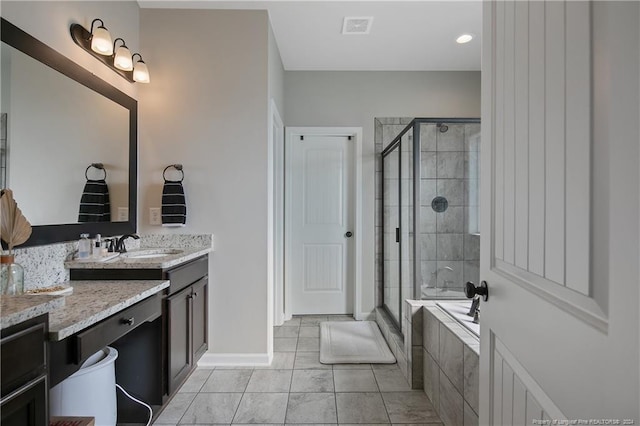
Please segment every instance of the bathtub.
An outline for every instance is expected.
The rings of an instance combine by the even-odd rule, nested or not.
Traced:
[[[473,323],[473,317],[467,315],[471,306],[471,300],[463,302],[437,302],[436,305],[472,333],[479,337],[480,331],[480,324]]]

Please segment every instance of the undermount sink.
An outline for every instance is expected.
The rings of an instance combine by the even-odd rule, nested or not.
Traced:
[[[154,259],[183,253],[184,250],[180,249],[162,248],[157,249],[148,249],[134,250],[126,253],[122,253],[121,256],[128,259]]]

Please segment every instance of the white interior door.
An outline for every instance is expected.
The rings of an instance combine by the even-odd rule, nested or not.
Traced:
[[[287,219],[289,235],[287,236],[286,263],[289,273],[285,284],[290,288],[292,314],[343,314],[352,313],[353,305],[354,271],[353,241],[354,209],[353,168],[354,142],[351,136],[330,134],[302,133],[287,138],[286,157],[287,212],[291,215]]]
[[[539,420],[583,420],[597,424],[639,424],[639,389],[639,223],[639,19],[638,2],[524,1],[485,2],[483,13],[482,176],[481,277],[489,284],[489,300],[481,305],[480,424],[530,425]],[[611,419],[620,423],[594,423]]]

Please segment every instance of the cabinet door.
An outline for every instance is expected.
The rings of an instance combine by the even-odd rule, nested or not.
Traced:
[[[192,306],[193,310],[192,323],[193,351],[193,363],[195,364],[208,348],[207,342],[208,326],[208,282],[206,276],[192,285]]]
[[[3,331],[0,341],[1,387],[1,394],[3,398],[25,384],[46,372],[47,354],[45,341],[48,330],[48,325],[46,317],[41,317],[20,324]]]
[[[1,414],[1,418],[0,423],[4,426],[43,426],[48,424],[47,417],[47,396],[48,390],[46,376],[41,376],[6,398],[2,403],[0,408]]]
[[[190,329],[191,307],[191,287],[189,287],[167,298],[168,338],[168,358],[169,394],[173,394],[190,372],[192,365],[191,336]]]

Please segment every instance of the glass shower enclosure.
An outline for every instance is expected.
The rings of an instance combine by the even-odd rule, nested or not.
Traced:
[[[382,244],[383,306],[401,329],[404,299],[465,299],[463,288],[466,281],[479,282],[479,234],[478,208],[480,129],[480,119],[440,119],[416,118],[397,135],[382,151]]]

